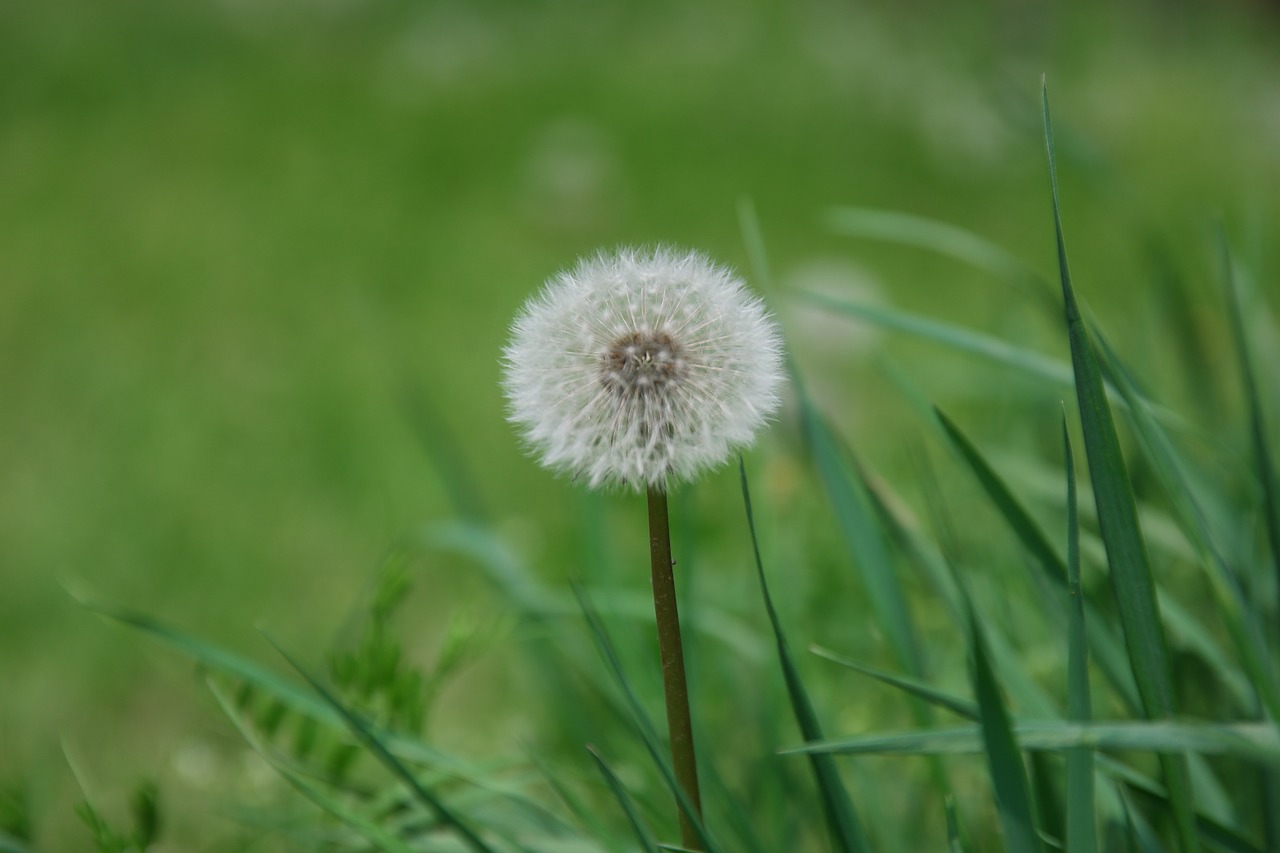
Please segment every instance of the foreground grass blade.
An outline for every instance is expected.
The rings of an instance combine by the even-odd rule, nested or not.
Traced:
[[[1154,580],[1137,518],[1136,506],[1095,352],[1077,305],[1071,282],[1061,218],[1047,87],[1042,90],[1042,104],[1053,204],[1053,215],[1066,322],[1071,347],[1078,401],[1098,517],[1132,668],[1147,718],[1164,719],[1174,715],[1171,662],[1157,604]],[[1180,846],[1187,853],[1199,850],[1189,774],[1185,759],[1175,754],[1161,754]]]
[[[1088,722],[1091,718],[1091,695],[1088,674],[1088,648],[1085,630],[1085,612],[1080,573],[1078,507],[1074,457],[1064,412],[1062,425],[1067,487],[1067,569],[1070,592],[1070,607],[1068,615],[1068,718],[1074,722]],[[1093,751],[1083,747],[1070,750],[1067,756],[1067,786],[1066,853],[1094,853],[1097,848]]]
[[[625,787],[594,746],[588,745],[587,750],[595,761],[604,779],[626,815],[638,842],[644,851],[658,851],[658,843],[641,816],[633,800]]]
[[[587,597],[585,589],[575,582],[573,588],[599,651],[616,685],[622,693],[633,722],[650,757],[680,809],[689,820],[708,853],[718,853],[720,847],[711,837],[689,798],[676,780],[666,749],[625,673],[619,656],[597,612]]]
[[[885,672],[871,667],[867,667],[830,650],[812,645],[809,650],[816,655],[900,689],[920,699],[964,718],[976,721],[979,717],[977,706],[967,699],[962,699],[935,689],[915,679]]]
[[[1224,288],[1227,294],[1231,333],[1239,367],[1250,419],[1253,452],[1263,496],[1262,512],[1276,578],[1280,583],[1280,490],[1273,461],[1264,412],[1246,333],[1239,289],[1234,273],[1234,266],[1225,232],[1219,222],[1218,236]],[[1263,823],[1269,846],[1280,847],[1280,774],[1272,771],[1263,780]],[[1262,602],[1254,602],[1254,613],[1263,611]],[[1277,712],[1272,704],[1272,715]]]
[[[415,797],[433,813],[439,822],[451,828],[471,849],[485,853],[493,853],[492,849],[464,822],[433,793],[424,786],[405,765],[388,750],[366,722],[355,712],[346,706],[268,635],[268,640],[277,651],[303,678],[332,709],[340,715],[352,733],[378,761],[401,780]]]
[[[1280,492],[1264,415],[1264,410],[1246,334],[1240,295],[1229,246],[1225,235],[1220,226],[1218,235],[1224,284],[1228,299],[1231,334],[1238,362],[1250,419],[1252,444],[1263,497],[1263,516],[1277,580],[1280,583]]]
[[[211,692],[225,714],[251,748],[304,797],[324,811],[348,826],[378,848],[389,853],[412,853],[412,848],[393,833],[355,811],[292,767],[273,752],[244,721],[233,700],[213,679],[209,678],[206,682]]]
[[[977,478],[983,489],[1024,547],[1031,553],[1047,578],[1066,593],[1072,596],[1067,566],[1032,516],[973,444],[947,415],[935,407],[934,412],[948,439]],[[1140,707],[1135,685],[1119,640],[1102,619],[1095,616],[1088,623],[1100,667],[1120,697],[1133,712],[1138,712]],[[1082,600],[1087,612],[1093,609]]]
[[[793,659],[768,589],[758,542],[744,462],[739,456],[739,469],[743,498],[760,587],[774,636],[792,710],[805,741],[821,741],[824,736],[816,714]],[[823,755],[810,755],[810,763],[822,800],[823,807],[834,846],[841,851],[868,851],[869,847],[855,810],[833,759]]]
[[[1023,750],[1060,751],[1078,747],[1098,749],[1129,750],[1174,754],[1187,751],[1238,758],[1259,765],[1280,765],[1280,738],[1270,724],[1253,722],[1220,724],[1134,721],[1075,723],[1064,721],[1032,721],[1014,723],[1011,728]],[[783,750],[784,755],[803,753],[913,755],[974,753],[983,751],[982,728],[970,725],[929,730],[868,735],[799,746]]]
[[[975,611],[969,605],[969,637],[973,687],[978,704],[982,740],[994,789],[1005,849],[1014,853],[1038,853],[1044,849],[1038,832],[1032,805],[1031,790],[1021,752],[992,667]]]

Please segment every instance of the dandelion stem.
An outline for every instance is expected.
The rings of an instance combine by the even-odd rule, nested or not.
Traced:
[[[700,821],[702,816],[696,761],[671,553],[667,498],[664,491],[651,487],[648,491],[648,508],[653,592],[672,760],[676,780]],[[682,846],[692,850],[701,850],[700,837],[688,815],[680,810]]]

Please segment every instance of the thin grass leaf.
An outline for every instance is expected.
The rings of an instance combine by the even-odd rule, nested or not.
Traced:
[[[472,522],[482,523],[489,519],[490,515],[477,479],[467,460],[466,446],[453,431],[425,388],[416,380],[406,380],[400,390],[401,406],[405,417],[439,475],[456,513],[462,518]]]
[[[821,741],[824,736],[815,711],[792,656],[768,589],[758,542],[744,462],[739,456],[739,470],[743,499],[758,577],[765,606],[776,641],[779,659],[795,719],[805,741]],[[834,846],[841,851],[868,851],[869,847],[858,816],[833,760],[826,756],[810,756],[811,768],[822,799],[823,809]]]
[[[1132,721],[1077,723],[1062,721],[1028,721],[1014,723],[1011,728],[1022,750],[1061,751],[1076,747],[1153,752],[1163,754],[1186,752],[1228,756],[1261,765],[1280,765],[1280,739],[1270,725],[1254,722],[1220,723],[1192,723]],[[929,730],[867,735],[787,748],[781,754],[806,754],[810,753],[912,755],[977,753],[983,750],[982,728],[973,725]]]
[[[708,853],[718,853],[720,846],[710,835],[688,796],[676,780],[673,770],[656,730],[644,709],[622,666],[621,661],[598,613],[590,601],[584,588],[576,582],[572,586],[596,645],[616,685],[622,693],[632,720],[650,757],[681,811],[690,821]]]
[[[955,805],[954,797],[948,796],[944,802],[948,842],[948,853],[965,853],[966,847],[962,839],[960,827]]]
[[[882,533],[876,522],[873,508],[859,480],[849,472],[832,432],[811,401],[796,383],[797,392],[801,397],[802,417],[810,451],[847,548],[862,578],[873,613],[899,665],[917,678],[924,672],[916,634],[905,595],[897,577]]]
[[[948,439],[976,477],[987,495],[1021,543],[1032,555],[1048,580],[1069,595],[1074,595],[1070,587],[1068,567],[1039,526],[1004,481],[973,444],[947,415],[935,407],[934,412]],[[1119,696],[1131,710],[1136,712],[1140,707],[1135,685],[1119,640],[1088,602],[1080,599],[1090,617],[1087,622],[1100,667]]]
[[[438,797],[424,786],[408,768],[387,749],[373,730],[356,712],[346,706],[268,635],[267,640],[277,651],[343,720],[351,732],[367,749],[373,756],[404,783],[412,794],[431,812],[440,823],[448,826],[471,848],[482,853],[492,853],[492,848],[487,845],[472,828],[457,815]]]
[[[1108,556],[1111,577],[1135,679],[1147,718],[1164,719],[1174,715],[1171,662],[1158,608],[1153,577],[1137,517],[1136,506],[1097,359],[1076,302],[1069,271],[1061,218],[1047,86],[1042,86],[1042,104],[1053,204],[1053,215],[1066,322],[1071,347],[1078,401],[1098,517]],[[1173,808],[1174,820],[1181,848],[1188,853],[1199,851],[1191,786],[1185,758],[1172,754],[1160,755]]]
[[[828,209],[823,216],[823,222],[830,231],[841,235],[872,239],[922,248],[963,262],[990,273],[1012,285],[1035,287],[1037,295],[1048,298],[1046,280],[1037,272],[1003,248],[969,231],[948,223],[896,211],[841,206]]]
[[[1176,628],[1184,635],[1184,639],[1199,652],[1247,707],[1260,701],[1276,719],[1280,719],[1280,690],[1266,662],[1265,640],[1227,556],[1210,522],[1199,495],[1208,491],[1192,482],[1186,463],[1161,425],[1144,404],[1131,374],[1098,329],[1094,327],[1092,332],[1100,365],[1121,398],[1130,401],[1130,420],[1144,452],[1154,468],[1175,511],[1176,523],[1193,547],[1192,557],[1205,568],[1211,591],[1248,676],[1244,676],[1193,618],[1181,618],[1175,601],[1159,596],[1162,611],[1171,630]]]
[[[860,664],[831,650],[816,645],[809,648],[813,654],[902,690],[930,704],[942,708],[966,719],[976,721],[980,718],[977,705],[970,701],[936,689],[918,680],[890,673]]]
[[[378,823],[357,812],[310,780],[275,753],[243,720],[242,716],[225,690],[209,677],[206,683],[222,710],[250,747],[270,765],[293,788],[319,808],[349,827],[379,849],[393,853],[412,853],[412,848],[395,834],[386,830]]]
[[[1070,591],[1070,606],[1068,616],[1068,718],[1074,722],[1088,722],[1092,716],[1090,687],[1088,675],[1088,645],[1086,635],[1086,617],[1080,579],[1078,505],[1073,451],[1064,411],[1062,426],[1067,487],[1067,575]],[[1093,752],[1085,748],[1069,750],[1067,757],[1067,806],[1066,853],[1095,853],[1097,846]]]
[[[1263,517],[1277,581],[1280,585],[1280,486],[1272,456],[1267,425],[1245,327],[1239,286],[1236,280],[1230,249],[1223,227],[1220,222],[1217,231],[1224,285],[1229,305],[1230,331],[1239,366],[1250,422],[1253,452],[1263,497]]]
[[[641,849],[648,851],[655,851],[659,849],[658,842],[645,823],[628,791],[594,746],[588,745],[586,749],[595,761],[608,786],[626,815]]]
[[[1044,849],[1033,812],[1031,790],[1019,746],[993,670],[977,618],[970,605],[970,644],[973,688],[978,702],[982,740],[994,789],[1005,849],[1014,853],[1038,853]]]

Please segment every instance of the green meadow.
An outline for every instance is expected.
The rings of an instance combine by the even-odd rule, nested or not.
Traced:
[[[870,850],[1033,849],[1066,837],[1066,748],[1130,768],[1099,779],[1095,823],[1102,849],[1181,850],[1264,850],[1280,833],[1266,818],[1277,789],[1277,543],[1268,536],[1279,442],[1280,20],[1273,4],[1235,3],[586,3],[229,0],[0,3],[0,850],[112,849],[76,810],[82,801],[123,832],[138,784],[155,781],[162,821],[154,850],[467,850],[447,821],[414,824],[415,800],[321,699],[284,703],[281,684],[309,689],[263,633],[378,723],[450,758],[411,766],[498,850],[622,850],[675,839],[675,811],[635,709],[662,721],[640,496],[593,492],[539,468],[504,420],[500,357],[513,315],[547,277],[600,248],[659,243],[699,249],[743,274],[781,321],[798,376],[774,425],[745,457],[763,571],[809,700],[829,740],[975,724],[963,755],[928,739],[893,757],[874,742],[819,762],[841,778]],[[711,833],[722,851],[859,849],[829,827],[832,790],[804,756],[776,754],[803,744],[762,597],[736,462],[670,495],[677,569]],[[1040,563],[1079,569],[1086,618],[1110,629],[1108,644],[1089,633],[1094,716],[1109,721],[1151,718],[1132,638],[1166,631],[1172,714],[1137,735],[1096,742],[1022,729],[1078,711],[1080,670],[1067,683],[1071,615]],[[1100,408],[1082,407],[1064,309],[1040,95],[1047,79],[1070,280],[1099,359],[1126,466],[1099,479]],[[1163,612],[1139,626],[1111,584],[1118,569],[1102,494],[1132,495]],[[360,820],[318,805],[261,755],[276,749]],[[1066,412],[1080,486],[1079,515],[1069,511],[1062,427]],[[833,662],[831,656],[913,680],[906,691]],[[261,683],[213,660],[212,648],[264,667]],[[968,703],[969,721],[952,717],[922,685]],[[993,497],[984,464],[1017,496],[1017,512]],[[623,663],[621,679],[608,672],[608,642]],[[1257,382],[1242,380],[1240,342]]]

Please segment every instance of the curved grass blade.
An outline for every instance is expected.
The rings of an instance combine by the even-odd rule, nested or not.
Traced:
[[[1234,274],[1234,266],[1225,232],[1219,222],[1218,236],[1224,285],[1228,300],[1231,334],[1249,412],[1252,444],[1263,497],[1263,518],[1277,580],[1280,583],[1280,486],[1273,461],[1262,401],[1246,333],[1239,287]]]
[[[1171,662],[1159,612],[1153,577],[1138,522],[1136,506],[1096,354],[1079,311],[1071,282],[1061,218],[1047,86],[1042,86],[1042,104],[1052,195],[1053,216],[1066,323],[1071,346],[1079,408],[1100,527],[1108,556],[1111,577],[1134,675],[1146,717],[1163,720],[1174,715]],[[1199,850],[1190,780],[1185,758],[1173,754],[1160,755],[1173,808],[1174,820],[1181,848],[1188,853]]]
[[[902,690],[924,701],[967,719],[977,721],[979,717],[977,705],[971,701],[943,692],[912,678],[896,675],[862,665],[831,650],[818,646],[811,646],[810,651],[818,656]]]
[[[1073,451],[1064,411],[1062,425],[1067,488],[1067,577],[1070,590],[1070,605],[1068,617],[1068,718],[1074,722],[1088,722],[1091,718],[1091,698],[1088,674],[1088,645],[1085,632],[1086,618],[1080,580],[1078,505]],[[1066,853],[1095,853],[1097,846],[1093,752],[1086,748],[1076,748],[1069,751],[1067,757],[1067,800]]]
[[[1017,853],[1038,853],[1044,849],[1033,812],[1031,790],[1021,752],[994,672],[991,667],[985,641],[971,603],[969,607],[971,666],[971,677],[978,704],[982,741],[994,789],[1005,849]]]
[[[958,260],[985,271],[1013,285],[1037,287],[1037,295],[1048,298],[1047,281],[1029,266],[998,245],[967,230],[945,222],[896,211],[841,206],[828,209],[823,216],[823,222],[830,231],[841,235],[873,239],[921,248]]]
[[[935,407],[934,412],[948,439],[977,478],[983,489],[1023,545],[1034,557],[1048,579],[1056,586],[1071,595],[1075,595],[1070,586],[1068,567],[1031,515],[973,444],[947,415]],[[1107,624],[1095,612],[1088,621],[1100,666],[1117,693],[1130,709],[1136,712],[1139,708],[1139,698],[1119,641]],[[1092,607],[1081,598],[1082,605],[1091,612]]]
[[[278,644],[267,635],[268,641],[277,651],[308,683],[323,700],[341,717],[352,733],[369,751],[381,763],[404,783],[415,797],[433,814],[439,822],[449,827],[471,848],[482,853],[493,853],[492,849],[436,795],[425,787],[404,764],[389,751],[372,729],[357,713],[344,705],[326,688]]]
[[[1222,724],[1132,721],[1077,723],[1062,721],[1015,722],[1010,728],[1023,750],[1061,751],[1076,747],[1154,752],[1164,754],[1188,752],[1228,756],[1263,765],[1280,765],[1280,738],[1272,727],[1264,723],[1250,722]],[[982,729],[977,725],[928,730],[868,735],[788,748],[782,754],[808,754],[812,753],[905,755],[958,754],[976,753],[983,750]]]
[[[379,849],[393,853],[412,853],[412,848],[393,833],[353,810],[296,770],[274,753],[243,720],[233,701],[224,690],[210,678],[206,682],[215,699],[225,714],[251,748],[269,764],[292,787],[319,808],[349,827]]]
[[[588,744],[586,748],[595,761],[602,775],[627,817],[641,849],[648,851],[655,851],[660,849],[655,837],[646,825],[629,793],[625,787],[594,746]]]
[[[821,741],[824,736],[815,711],[791,654],[768,589],[758,542],[744,462],[739,456],[739,471],[744,504],[760,587],[774,636],[792,710],[805,741]],[[870,849],[853,805],[833,760],[829,756],[810,755],[810,763],[822,800],[824,812],[833,843],[837,849],[853,853]]]
[[[718,853],[720,847],[707,830],[683,787],[678,784],[664,746],[624,671],[621,661],[598,613],[588,598],[584,588],[575,581],[573,589],[600,653],[616,685],[622,693],[633,722],[650,757],[681,811],[689,820],[708,853]]]
[[[848,469],[831,430],[800,387],[795,384],[801,399],[802,420],[810,451],[847,548],[861,574],[873,612],[900,666],[912,675],[920,676],[924,671],[915,630],[905,596],[869,499],[859,480]]]

